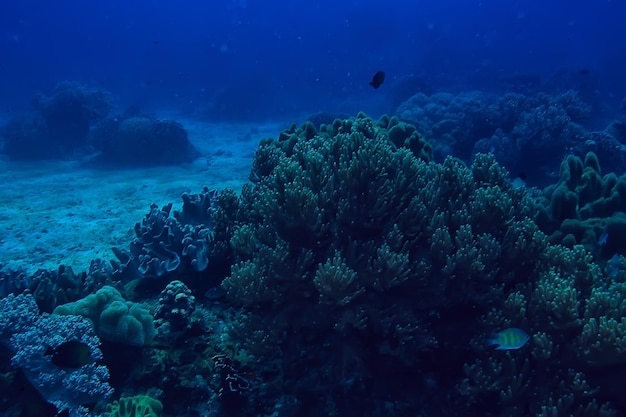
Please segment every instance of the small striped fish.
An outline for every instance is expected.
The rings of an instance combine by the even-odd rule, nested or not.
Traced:
[[[493,338],[488,341],[488,345],[497,345],[496,350],[511,350],[518,349],[524,346],[528,341],[530,337],[526,332],[518,328],[509,328],[495,334]]]

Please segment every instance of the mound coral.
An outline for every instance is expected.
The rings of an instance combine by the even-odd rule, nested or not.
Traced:
[[[65,81],[55,86],[50,94],[41,94],[34,101],[36,112],[30,115],[19,116],[10,121],[2,131],[5,141],[4,151],[10,158],[32,160],[58,158],[62,159],[72,157],[79,151],[84,151],[89,144],[88,140],[90,129],[94,124],[105,117],[112,108],[111,97],[107,91],[73,82]]]
[[[142,346],[151,342],[155,335],[154,319],[148,308],[144,305],[127,301],[122,296],[116,289],[110,286],[105,286],[93,294],[89,295],[79,301],[61,305],[55,308],[54,314],[63,315],[79,315],[90,319],[93,323],[97,333],[103,340],[128,344],[138,346]]]
[[[452,153],[465,161],[471,160],[473,154],[479,152],[495,154],[499,162],[515,173],[526,169],[530,158],[537,170],[550,171],[558,168],[552,159],[552,155],[561,155],[569,150],[582,148],[589,134],[581,125],[590,115],[590,107],[582,101],[576,92],[569,91],[553,95],[542,93],[531,95],[509,93],[495,97],[479,92],[470,92],[458,94],[438,93],[428,96],[420,92],[399,105],[396,113],[401,120],[414,124],[431,142],[439,159]]]
[[[101,153],[93,162],[109,166],[153,166],[178,164],[191,161],[199,156],[199,152],[189,141],[187,132],[181,124],[172,120],[157,120],[143,116],[135,116],[125,117],[119,116],[104,120],[95,126],[91,134],[91,139],[96,147]]]
[[[568,156],[561,165],[559,181],[545,189],[543,195],[538,199],[536,222],[550,237],[551,241],[571,247],[576,244],[582,244],[599,258],[606,260],[617,254],[626,255],[626,187],[626,175],[616,176],[613,172],[602,176],[598,159],[595,154],[590,152],[585,156],[584,161],[575,156]]]

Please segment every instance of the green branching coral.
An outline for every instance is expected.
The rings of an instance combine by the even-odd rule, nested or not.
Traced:
[[[537,284],[529,301],[529,313],[533,316],[535,325],[543,324],[542,328],[547,329],[565,331],[579,326],[581,304],[577,290],[572,277],[568,275],[563,275],[554,269],[542,275]]]
[[[561,184],[545,196],[554,204],[536,215],[537,207],[525,190],[512,188],[507,174],[490,155],[477,155],[471,167],[450,156],[440,164],[430,161],[428,144],[410,126],[385,117],[376,122],[360,114],[356,119],[338,120],[317,130],[312,126],[292,127],[276,140],[264,141],[256,154],[251,177],[255,185],[243,187],[230,240],[235,260],[223,284],[230,302],[245,309],[245,320],[232,328],[232,351],[248,353],[270,375],[266,384],[286,396],[324,398],[323,414],[330,405],[336,413],[375,409],[376,400],[398,403],[397,414],[458,414],[459,406],[467,415],[612,416],[617,395],[593,396],[607,384],[596,374],[626,363],[626,263],[620,255],[601,265],[594,263],[594,255],[574,237],[568,247],[549,241],[543,220],[565,219],[554,230],[566,230],[569,215],[582,216],[579,203],[596,213],[598,197],[611,200],[620,187],[610,174],[599,181],[599,164],[591,154],[583,161],[570,158],[563,166]],[[495,351],[484,345],[491,332],[519,326],[532,337],[520,350]],[[435,375],[447,372],[436,393],[427,389],[438,381],[423,381],[429,370]],[[620,222],[617,216],[602,225]]]
[[[529,361],[526,373],[530,386],[535,387],[533,397],[525,397],[529,408],[537,410],[536,415],[572,415],[611,416],[616,414],[610,403],[599,402],[595,396],[598,392],[606,392],[608,380],[597,377],[626,364],[626,321],[622,318],[626,312],[626,285],[620,261],[616,263],[617,270],[612,268],[604,269],[593,262],[591,254],[578,244],[571,249],[561,246],[548,245],[543,253],[536,258],[538,280],[517,285],[509,294],[500,310],[491,312],[485,316],[485,322],[496,328],[518,326],[528,330],[532,337],[528,347],[509,353],[509,359],[519,364],[522,360]],[[494,355],[481,351],[477,355],[483,358],[466,367],[467,377],[461,385],[474,398],[488,398],[490,393],[504,385],[518,376],[513,372],[494,374],[492,370],[503,369],[505,358]],[[612,396],[611,401],[620,402],[620,396]],[[592,375],[594,379],[587,379],[587,374]]]
[[[359,285],[357,273],[346,265],[338,251],[333,258],[329,258],[324,264],[320,264],[316,272],[313,280],[314,284],[320,295],[320,302],[323,302],[335,305],[342,306],[346,305],[354,299],[365,292],[363,288]]]
[[[323,288],[315,279],[315,265],[324,264],[339,253],[360,281],[354,288],[390,288],[410,281],[419,286],[410,276],[419,275],[422,281],[428,280],[432,263],[448,277],[472,277],[478,281],[488,282],[501,272],[498,262],[504,255],[499,242],[506,236],[517,235],[507,222],[524,220],[529,212],[529,205],[524,193],[510,186],[505,172],[498,167],[490,156],[480,155],[471,171],[459,161],[449,157],[442,165],[429,163],[427,153],[416,153],[406,148],[416,141],[423,141],[412,128],[400,127],[394,119],[383,119],[377,123],[361,115],[355,119],[340,121],[321,128],[321,134],[313,134],[308,126],[283,133],[277,142],[266,142],[257,151],[253,176],[257,181],[255,188],[243,190],[241,208],[248,208],[247,221],[234,231],[233,246],[242,262],[253,260],[261,281],[279,297],[289,291],[295,275],[301,287],[312,286],[304,292]],[[241,294],[232,284],[248,267],[235,266],[231,275],[225,282],[225,288]],[[257,291],[247,296],[238,296],[233,299],[265,298],[270,291]],[[407,135],[401,142],[398,138],[401,132]]]
[[[251,177],[255,185],[243,188],[238,208],[239,218],[230,241],[236,261],[222,284],[230,301],[257,317],[246,336],[245,328],[238,331],[241,347],[250,352],[264,352],[265,359],[288,368],[292,362],[328,363],[325,369],[302,376],[283,368],[279,385],[288,386],[297,394],[308,382],[322,391],[345,390],[349,384],[360,384],[382,372],[403,372],[433,360],[433,348],[444,345],[449,351],[443,355],[463,363],[456,349],[470,342],[482,314],[505,297],[505,290],[533,279],[540,255],[546,250],[545,237],[531,220],[532,204],[525,191],[511,187],[507,172],[498,166],[491,155],[478,155],[470,168],[451,156],[441,164],[431,162],[430,147],[413,127],[385,117],[376,122],[361,114],[357,118],[332,122],[316,131],[312,126],[292,127],[274,141],[263,141],[255,156]],[[441,329],[442,317],[456,317],[463,322],[453,344]],[[274,357],[275,350],[253,344],[259,343],[283,347],[280,357]],[[408,387],[397,386],[397,398],[403,397]],[[273,329],[264,336],[260,322]],[[385,370],[372,365],[384,360]],[[312,344],[313,340],[324,340],[323,346]],[[290,378],[305,378],[296,384]],[[333,374],[333,383],[324,382]]]
[[[248,260],[237,264],[232,267],[231,275],[223,281],[222,286],[232,297],[237,299],[242,305],[251,305],[261,303],[271,302],[276,296],[268,283],[268,279],[258,265]]]

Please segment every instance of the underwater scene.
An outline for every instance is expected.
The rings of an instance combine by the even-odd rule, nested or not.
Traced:
[[[366,0],[78,1],[5,0],[0,9],[0,417],[626,417],[626,3],[614,0],[437,0]]]

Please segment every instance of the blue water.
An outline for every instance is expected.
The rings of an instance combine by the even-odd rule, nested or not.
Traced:
[[[208,106],[215,97],[226,90],[230,101],[223,104],[221,117],[270,118],[322,110],[380,113],[391,111],[393,83],[410,75],[422,78],[435,90],[503,88],[493,81],[500,76],[532,74],[548,80],[561,70],[589,70],[590,92],[609,102],[621,99],[626,92],[624,77],[626,38],[623,34],[624,3],[607,0],[591,3],[582,0],[545,2],[541,1],[359,1],[339,2],[324,0],[306,4],[296,1],[273,1],[175,2],[171,1],[99,2],[67,1],[46,2],[27,0],[0,5],[0,85],[2,109],[11,113],[25,109],[36,92],[48,89],[61,79],[97,84],[115,94],[120,102],[155,108],[162,106],[193,112]],[[375,92],[366,84],[376,70],[387,71],[387,88]]]
[[[111,250],[110,259],[95,259],[80,272],[66,265],[40,270],[25,248],[21,252],[32,271],[10,268],[13,257],[0,251],[0,417],[124,417],[124,403],[140,404],[150,417],[303,417],[316,416],[403,417],[626,416],[626,174],[626,3],[622,0],[431,1],[281,0],[108,0],[3,0],[0,4],[0,165],[8,167],[6,179],[57,174],[72,192],[91,177],[103,186],[98,198],[123,210],[130,197],[105,185],[128,180],[128,189],[138,193],[147,185],[123,176],[130,169],[145,172],[158,189],[166,172],[191,172],[228,182],[229,168],[250,160],[250,181],[240,192],[189,185],[179,201],[155,201],[135,225],[119,224],[103,202],[102,213],[90,214],[85,232],[96,229],[104,242],[112,242],[113,229],[96,228],[102,216],[127,232],[128,241]],[[0,244],[33,249],[40,260],[50,250],[42,236],[64,229],[60,211],[51,208],[45,219],[58,219],[58,229],[30,227],[31,208],[21,206],[24,193],[36,193],[44,205],[51,192],[38,182],[16,192],[9,209],[0,210]],[[63,204],[76,206],[66,216],[82,218],[83,201],[73,193]],[[61,254],[90,245],[57,232],[68,241]],[[273,141],[257,142],[260,133],[277,126]],[[487,345],[494,335],[500,337],[498,350]],[[157,171],[170,164],[179,171]],[[13,231],[16,221],[29,225]]]

